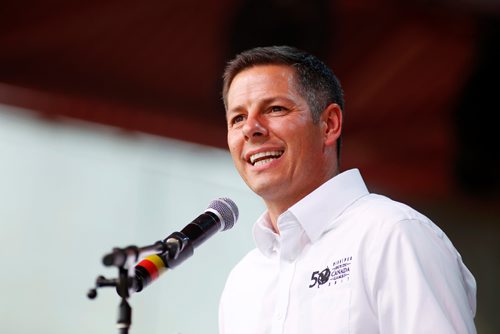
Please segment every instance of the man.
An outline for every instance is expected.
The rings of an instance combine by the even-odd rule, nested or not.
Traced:
[[[228,124],[228,145],[236,168],[249,187],[264,200],[267,210],[254,225],[254,236],[257,248],[249,253],[231,272],[221,299],[219,324],[221,334],[247,334],[279,333],[294,334],[349,333],[353,334],[390,333],[476,333],[473,319],[475,312],[475,281],[446,235],[426,217],[407,206],[379,195],[369,193],[358,170],[339,171],[339,155],[343,113],[343,94],[339,83],[330,69],[313,56],[290,47],[267,47],[253,49],[240,54],[228,64],[224,76],[223,96]]]

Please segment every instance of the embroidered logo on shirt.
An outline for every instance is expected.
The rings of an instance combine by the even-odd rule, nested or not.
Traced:
[[[328,266],[322,270],[314,271],[311,276],[311,283],[308,288],[312,288],[316,286],[319,288],[324,285],[328,286],[340,284],[344,282],[349,280],[350,276],[350,267],[352,260],[352,256],[347,257],[333,261],[331,268]]]

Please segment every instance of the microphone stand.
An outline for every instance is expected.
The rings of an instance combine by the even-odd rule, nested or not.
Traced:
[[[136,246],[130,246],[123,248],[114,248],[112,252],[104,256],[102,261],[105,266],[114,266],[118,268],[118,278],[109,279],[102,276],[97,277],[95,283],[95,288],[91,288],[86,295],[90,299],[95,299],[97,296],[97,289],[104,287],[115,287],[117,292],[121,299],[118,309],[118,314],[117,327],[120,334],[128,334],[131,323],[132,309],[127,300],[130,296],[130,292],[136,291],[137,283],[135,276],[135,266],[133,266],[139,259],[152,254],[163,255],[167,255],[167,258],[174,260],[178,259],[183,250],[192,252],[192,246],[188,247],[189,241],[182,233],[175,232],[163,241],[158,241],[151,245],[140,248]]]
[[[115,287],[118,294],[121,298],[121,301],[118,308],[119,312],[118,313],[117,327],[120,334],[128,334],[131,323],[132,310],[127,300],[130,296],[129,291],[129,287],[132,283],[132,278],[128,276],[128,269],[121,265],[119,268],[118,278],[108,279],[103,276],[97,276],[95,288],[90,289],[87,295],[89,299],[95,299],[97,296],[97,289],[103,287]]]
[[[121,296],[121,301],[119,307],[119,313],[117,323],[117,327],[120,334],[127,334],[130,327],[131,323],[132,310],[127,300],[129,296],[128,287],[129,289],[129,283],[128,270],[120,266],[119,271],[119,277],[117,289],[118,294]]]

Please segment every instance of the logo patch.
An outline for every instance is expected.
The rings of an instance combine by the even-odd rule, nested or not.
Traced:
[[[314,271],[311,276],[311,283],[309,284],[309,288],[335,285],[340,284],[349,280],[350,278],[350,267],[352,260],[352,256],[347,257],[333,261],[331,265],[321,270]]]

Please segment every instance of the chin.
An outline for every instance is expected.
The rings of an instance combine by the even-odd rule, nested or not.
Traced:
[[[255,193],[260,197],[266,201],[271,201],[284,197],[284,195],[280,185],[284,184],[282,183],[277,184],[272,185],[269,184],[251,187],[252,191]]]

